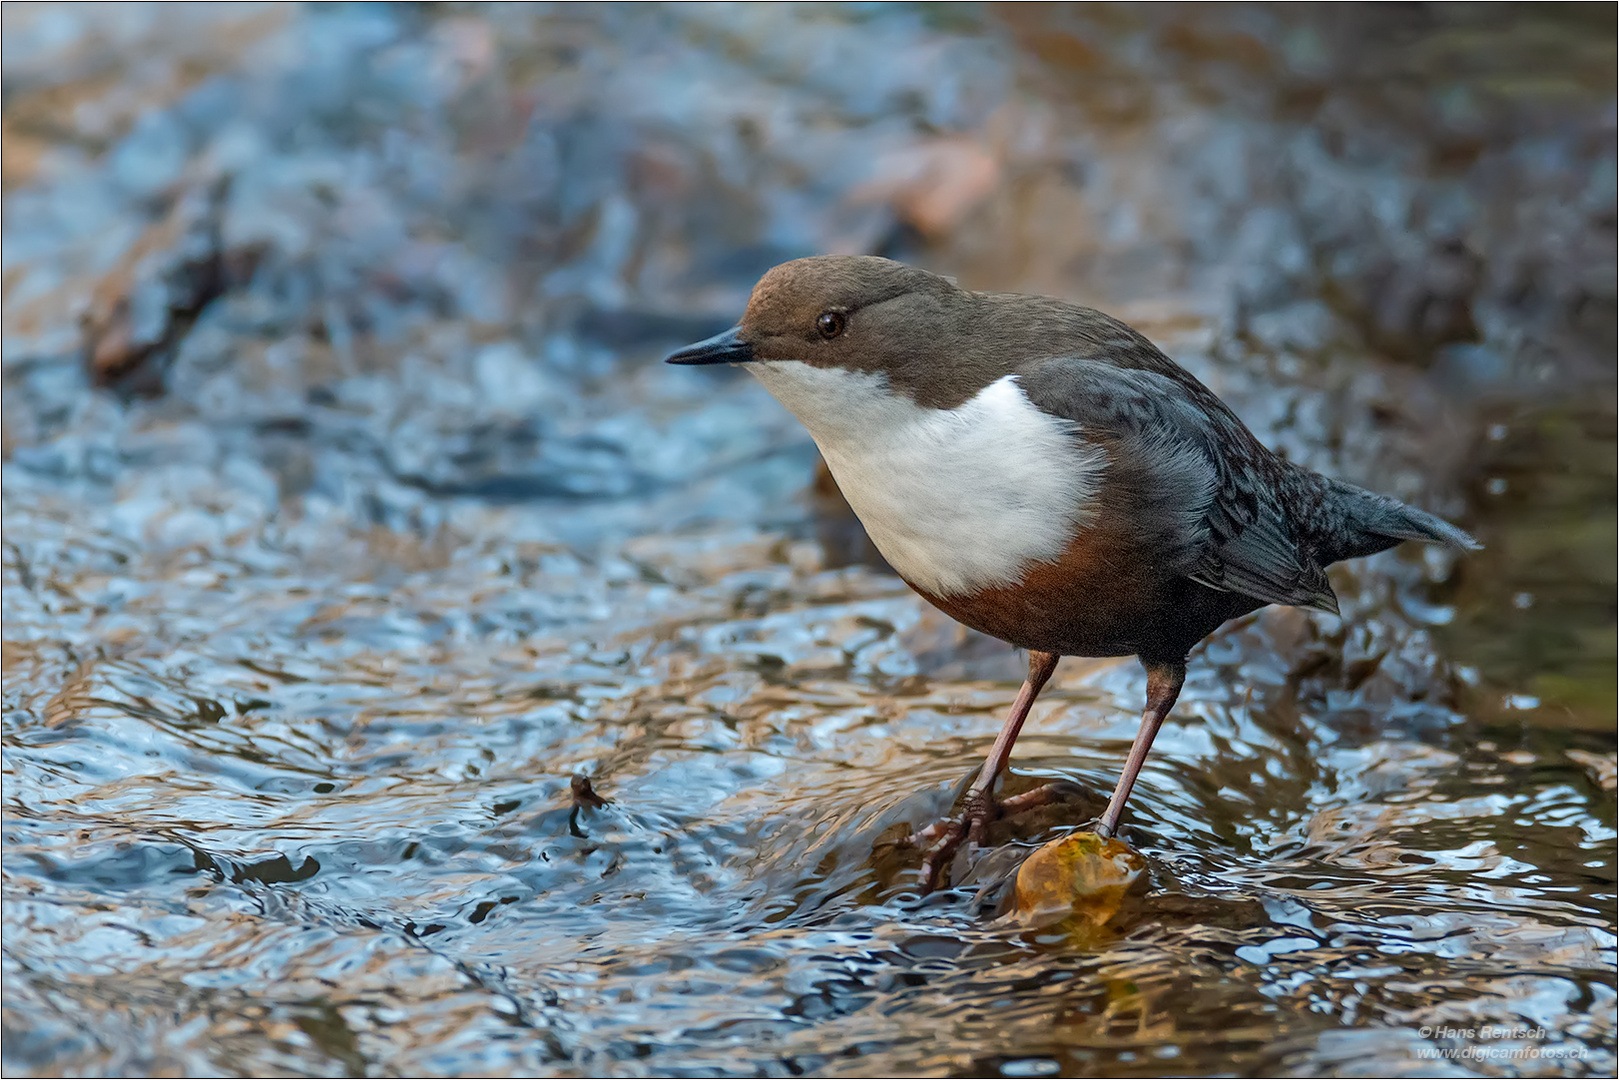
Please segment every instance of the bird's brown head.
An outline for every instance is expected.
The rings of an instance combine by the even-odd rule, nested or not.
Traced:
[[[755,287],[741,322],[730,331],[672,354],[667,360],[679,364],[754,362],[761,365],[789,362],[886,376],[890,385],[924,406],[951,407],[968,398],[1001,374],[998,357],[986,354],[979,363],[966,343],[972,338],[980,297],[957,287],[951,280],[892,260],[867,256],[817,256],[784,263],[767,272]]]

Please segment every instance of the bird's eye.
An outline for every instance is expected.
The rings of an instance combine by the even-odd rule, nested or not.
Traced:
[[[817,320],[817,329],[822,337],[829,340],[837,337],[844,332],[846,324],[845,316],[840,312],[828,311],[821,314]]]

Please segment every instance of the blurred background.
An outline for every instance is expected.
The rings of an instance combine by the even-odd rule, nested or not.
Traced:
[[[1433,1026],[1526,1025],[1545,1056],[1514,1060],[1532,1074],[1612,1074],[1614,1037],[1616,24],[1613,5],[212,5],[7,3],[3,11],[4,922],[4,1059],[8,1074],[1042,1075],[1235,1073],[1472,1075],[1497,1059],[1426,1060]],[[962,891],[919,903],[884,837],[942,814],[992,738],[1023,666],[1009,648],[954,627],[883,570],[796,422],[744,373],[664,367],[665,351],[732,325],[764,269],[812,252],[882,253],[958,277],[965,287],[1047,293],[1099,307],[1146,332],[1288,458],[1449,516],[1484,541],[1479,555],[1402,550],[1333,571],[1345,618],[1272,609],[1209,640],[1137,790],[1131,839],[1153,862],[1152,891],[1105,945],[998,931]],[[1066,662],[1017,750],[1019,783],[1061,776],[1106,792],[1134,730],[1143,679],[1133,662]],[[589,773],[612,805],[569,815],[572,773]],[[1499,1053],[1519,1044],[1471,1036],[1456,1045]]]

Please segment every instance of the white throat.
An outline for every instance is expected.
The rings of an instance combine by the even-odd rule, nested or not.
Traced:
[[[926,409],[891,388],[885,375],[818,367],[795,361],[761,361],[747,367],[808,428],[843,493],[882,555],[907,581],[941,598],[1021,582],[1031,564],[1056,560],[1090,518],[1106,459],[1102,449],[1084,444],[1075,423],[1049,415],[1031,403],[1011,375],[1001,378],[955,409]]]

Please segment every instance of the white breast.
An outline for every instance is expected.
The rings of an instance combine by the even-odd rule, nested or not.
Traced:
[[[932,594],[946,597],[1020,582],[1031,563],[1055,560],[1089,519],[1106,458],[1100,448],[1084,445],[1074,423],[1046,414],[1029,401],[1012,376],[1003,377],[954,410],[929,409],[890,389],[886,376],[786,361],[765,361],[748,365],[761,382],[807,426],[846,498],[884,558],[909,581]]]

